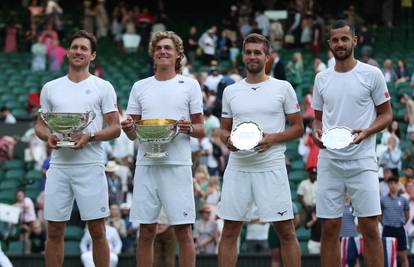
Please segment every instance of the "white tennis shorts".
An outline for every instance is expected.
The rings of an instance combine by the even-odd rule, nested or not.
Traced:
[[[164,207],[166,214],[171,225],[192,224],[195,222],[195,207],[191,166],[173,165],[157,165],[143,166],[137,165],[135,170],[133,198],[131,207],[130,220],[134,222],[138,222],[142,224],[152,224],[158,222],[161,207]]]
[[[321,158],[318,161],[317,187],[316,198],[316,209],[317,217],[322,218],[337,218],[342,217],[344,205],[344,196],[346,191],[350,195],[354,212],[357,217],[367,217],[381,215],[378,170],[378,164],[375,158],[371,158],[352,160],[344,160]]]
[[[289,220],[293,218],[293,213],[291,195],[288,178],[285,165],[276,167],[272,170],[263,172],[244,172],[231,169],[226,169],[223,179],[223,185],[218,214],[222,218],[226,220],[239,221],[249,221],[251,216],[251,207],[254,202],[258,208],[259,217],[261,222],[272,222]]]
[[[81,215],[81,219],[85,221],[103,218],[109,216],[108,197],[108,185],[103,165],[95,165],[59,167],[51,165],[46,174],[45,201],[45,219],[51,221],[69,221],[74,201],[75,198]]]

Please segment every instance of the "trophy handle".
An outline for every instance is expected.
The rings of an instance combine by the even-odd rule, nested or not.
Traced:
[[[47,120],[47,114],[45,111],[44,113],[42,109],[39,109],[38,112],[40,117],[45,124],[48,125]]]
[[[89,126],[95,118],[96,117],[96,113],[93,111],[89,111],[85,113],[89,114],[88,115],[88,123],[83,127],[85,128]]]
[[[171,141],[174,140],[175,137],[179,134],[179,130],[178,121],[174,124],[175,130],[175,131],[174,135],[171,140]]]

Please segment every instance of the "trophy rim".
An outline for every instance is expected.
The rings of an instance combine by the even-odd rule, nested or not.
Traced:
[[[82,115],[90,113],[88,112],[40,112],[44,114],[60,115]]]
[[[260,128],[258,124],[252,121],[246,121],[238,124],[237,124],[231,132],[230,135],[230,139],[233,141],[231,142],[236,141],[233,144],[237,149],[247,151],[252,150],[260,141],[263,137],[263,132],[261,128]],[[258,131],[260,138],[259,138],[253,142],[254,145],[246,147],[242,146],[241,147],[238,141],[234,140],[238,128],[239,130],[241,125],[254,125],[255,127]]]
[[[136,125],[141,126],[162,126],[176,124],[177,122],[177,120],[171,119],[142,119],[140,120],[135,120]]]
[[[349,127],[343,126],[334,126],[323,132],[323,134],[321,138],[321,140],[325,146],[329,149],[340,149],[348,147],[352,142],[354,136],[352,135],[352,131]],[[332,143],[330,140],[330,135],[331,137],[333,132],[338,130],[342,130],[343,132],[338,133],[336,131],[336,135],[341,134],[342,134],[341,139],[341,143],[336,143],[332,145]]]

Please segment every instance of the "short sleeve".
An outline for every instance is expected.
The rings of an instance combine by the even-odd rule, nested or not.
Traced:
[[[102,110],[103,114],[109,113],[110,112],[118,111],[117,106],[117,97],[115,91],[113,87],[109,82],[105,82],[105,86],[106,88],[105,93],[103,96],[102,106]]]
[[[142,115],[142,108],[139,102],[138,92],[139,88],[137,84],[134,84],[134,85],[131,90],[128,102],[126,113],[130,115]]]
[[[304,183],[300,183],[297,191],[297,195],[299,195],[303,196],[304,194],[304,190],[305,192],[304,187]]]
[[[375,104],[375,106],[378,106],[390,100],[390,95],[388,91],[385,79],[383,75],[380,71],[380,70],[375,69],[372,89],[371,95]]]
[[[320,93],[320,85],[318,77],[320,77],[317,75],[315,79],[313,91],[312,105],[311,105],[314,110],[321,111],[323,110],[323,99],[321,94]]]
[[[203,103],[201,89],[200,84],[199,86],[198,82],[194,81],[194,84],[191,91],[190,106],[190,114],[194,114],[203,113]]]
[[[42,89],[40,95],[40,107],[43,112],[52,112],[52,105],[50,104],[49,97],[49,90],[46,83]]]
[[[296,113],[300,111],[300,106],[298,102],[297,96],[293,88],[290,83],[286,82],[285,99],[283,106],[284,104],[284,110],[285,114],[291,114]]]
[[[222,118],[232,118],[233,116],[231,109],[230,103],[229,94],[230,91],[228,87],[226,87],[223,93],[222,104]]]

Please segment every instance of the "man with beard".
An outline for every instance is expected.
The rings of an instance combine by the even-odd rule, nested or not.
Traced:
[[[243,44],[243,60],[247,70],[247,77],[238,83],[228,86],[224,91],[221,124],[222,131],[221,138],[232,152],[224,175],[221,202],[219,206],[219,216],[225,220],[221,240],[219,246],[219,267],[231,267],[236,266],[237,258],[237,239],[244,221],[249,221],[249,215],[253,202],[258,208],[260,222],[272,222],[281,240],[282,254],[284,265],[289,267],[300,266],[300,251],[298,242],[295,234],[293,210],[284,154],[285,142],[301,137],[304,130],[297,97],[292,87],[287,81],[277,80],[265,74],[265,64],[270,58],[270,45],[268,40],[261,35],[252,33],[246,37]],[[230,133],[239,123],[253,121],[265,132],[263,138],[253,151],[238,151],[233,145],[230,139]],[[285,130],[286,117],[291,127]]]
[[[387,126],[392,121],[392,113],[390,103],[390,98],[383,75],[379,69],[361,62],[354,58],[354,49],[357,43],[357,38],[352,25],[345,21],[335,21],[330,30],[328,43],[336,62],[335,66],[318,73],[315,79],[312,106],[315,111],[315,117],[313,129],[313,137],[315,142],[321,149],[319,155],[318,168],[318,185],[316,195],[317,217],[322,218],[321,260],[324,267],[340,266],[340,257],[339,234],[343,212],[345,192],[350,195],[364,240],[364,256],[367,267],[384,266],[384,260],[380,237],[377,226],[378,218],[381,212],[378,176],[378,165],[375,154],[376,134]],[[341,149],[326,149],[321,141],[322,133],[331,127],[349,127],[356,136],[350,145]]]
[[[69,71],[67,75],[44,84],[40,97],[41,109],[45,112],[83,113],[94,110],[96,117],[84,131],[73,135],[75,143],[74,147],[57,147],[58,135],[50,132],[44,121],[39,117],[36,122],[35,129],[37,136],[48,144],[49,148],[53,149],[51,157],[50,167],[47,172],[47,180],[45,190],[45,209],[44,216],[47,221],[47,237],[45,255],[45,267],[62,266],[64,257],[64,238],[65,222],[69,220],[74,200],[76,200],[82,220],[86,221],[93,241],[93,259],[96,266],[109,266],[109,249],[105,234],[104,218],[109,216],[108,199],[108,187],[105,174],[104,162],[104,152],[100,142],[116,138],[120,135],[120,126],[115,91],[110,83],[90,74],[89,69],[90,62],[96,58],[96,38],[91,34],[83,30],[76,33],[71,37],[67,54],[69,65]],[[104,129],[103,124],[107,125]]]

